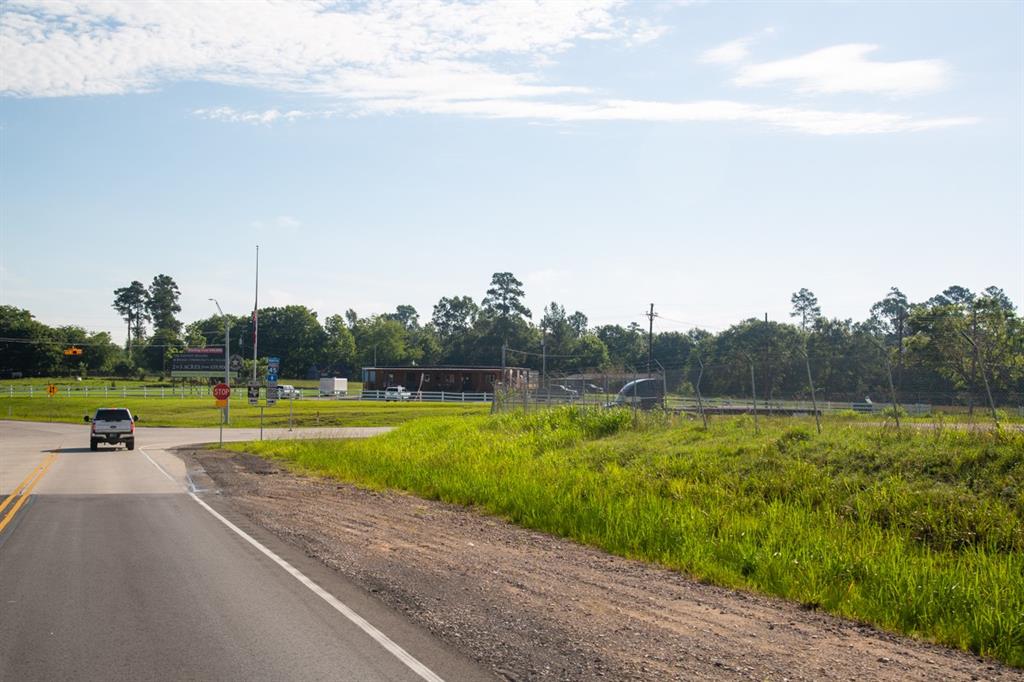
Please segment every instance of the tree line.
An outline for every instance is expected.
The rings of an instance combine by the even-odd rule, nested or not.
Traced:
[[[805,288],[793,294],[790,321],[743,320],[717,333],[698,328],[649,334],[638,323],[591,326],[586,315],[551,301],[537,317],[524,303],[523,283],[510,272],[495,273],[480,302],[465,294],[440,298],[427,320],[411,305],[398,305],[393,312],[363,316],[352,310],[320,320],[316,312],[300,304],[258,310],[259,356],[280,356],[282,377],[358,376],[361,366],[460,365],[506,365],[545,369],[551,374],[646,371],[649,354],[656,370],[664,370],[671,390],[691,392],[698,386],[705,395],[749,395],[752,370],[759,397],[809,397],[808,368],[818,398],[824,400],[859,400],[872,395],[887,397],[889,374],[902,401],[942,402],[961,398],[969,402],[981,400],[986,386],[1000,402],[1019,401],[1024,393],[1024,322],[1003,290],[992,286],[979,293],[954,285],[924,301],[913,303],[895,286],[871,308],[869,317],[862,321],[826,317],[814,293]],[[29,312],[8,306],[0,308],[1,371],[43,375],[87,369],[94,373],[167,373],[171,357],[187,347],[223,345],[225,319],[217,314],[185,325],[178,319],[180,290],[172,277],[160,273],[146,286],[136,280],[114,292],[113,305],[127,325],[127,343],[121,349],[106,332],[91,334],[78,327],[50,328],[35,320]],[[252,356],[253,315],[229,315],[232,353]],[[63,346],[83,343],[88,350],[77,362],[60,354]]]

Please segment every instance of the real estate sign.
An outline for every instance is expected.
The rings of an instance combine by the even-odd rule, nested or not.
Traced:
[[[225,376],[224,348],[190,348],[172,357],[171,362],[171,376],[176,378],[193,377],[208,377],[221,378]],[[229,373],[233,377],[237,376],[237,372],[233,371]]]

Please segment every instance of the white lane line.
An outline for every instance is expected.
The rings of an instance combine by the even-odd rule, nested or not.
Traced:
[[[267,557],[282,568],[382,646],[426,682],[444,682],[444,680],[406,651],[399,645],[349,607],[278,555],[260,543],[211,507],[191,491],[186,491],[189,496],[218,520]],[[147,459],[168,478],[174,481],[173,477],[144,451],[140,449]]]
[[[145,450],[140,448],[140,452],[166,477],[173,482],[178,483],[171,474],[170,474],[148,454]]]

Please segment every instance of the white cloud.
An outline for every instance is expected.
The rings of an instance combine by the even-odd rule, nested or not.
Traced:
[[[252,0],[244,3],[32,2],[9,0],[0,33],[5,58],[0,87],[4,93],[29,97],[109,94],[148,91],[172,80],[195,80],[351,97],[350,82],[372,76],[378,83],[402,78],[416,65],[442,74],[451,69],[456,80],[471,71],[477,84],[505,86],[523,79],[483,63],[487,56],[527,60],[562,53],[581,40],[648,42],[663,30],[644,21],[631,21],[617,14],[618,0],[569,1],[502,0],[480,3],[370,1],[358,6],[319,0],[312,2],[283,2]]]
[[[331,117],[335,112],[325,111],[315,112],[296,110],[281,111],[277,109],[270,109],[262,111],[240,111],[227,106],[195,109],[191,113],[198,117],[212,120],[236,123],[240,122],[244,123],[268,125],[280,121],[292,121],[305,118],[318,117]]]
[[[416,111],[498,118],[509,118],[568,122],[637,121],[672,123],[691,122],[722,122],[757,123],[804,133],[820,135],[895,133],[922,131],[978,123],[974,117],[918,118],[910,115],[878,112],[848,112],[756,105],[724,100],[713,100],[675,103],[637,100],[607,100],[586,104],[577,104],[514,100],[484,100],[457,102],[438,102],[432,107],[426,102],[415,103]],[[372,104],[376,111],[383,113],[397,113],[410,105],[406,100],[376,100]]]
[[[842,93],[857,92],[907,95],[931,92],[942,88],[947,84],[949,68],[943,61],[935,59],[886,62],[869,60],[865,56],[877,50],[879,46],[866,44],[845,44],[822,49],[793,58],[742,66],[733,82],[741,86],[758,86],[781,82],[792,82],[799,93]]]
[[[501,0],[474,2],[369,0],[359,4],[257,0],[240,3],[75,2],[7,0],[0,30],[3,64],[0,74],[0,93],[18,97],[52,97],[147,92],[181,80],[253,87],[288,96],[316,95],[319,107],[268,107],[247,111],[225,106],[196,108],[192,115],[217,121],[266,125],[317,117],[402,113],[426,113],[555,122],[612,121],[728,121],[760,124],[814,134],[901,132],[967,124],[975,119],[922,118],[905,114],[874,112],[840,112],[717,101],[670,102],[601,98],[587,85],[550,83],[543,69],[582,41],[616,41],[624,45],[641,45],[665,34],[667,27],[625,15],[620,0]],[[935,62],[872,63],[863,57],[873,46],[840,46],[794,59],[742,67],[736,81],[745,86],[792,79],[805,91],[839,91],[873,86],[888,92],[935,84]],[[732,63],[745,57],[749,36],[706,52],[708,59]]]
[[[749,47],[752,40],[749,38],[740,38],[722,44],[714,48],[702,52],[698,59],[699,62],[704,63],[731,64],[742,61],[749,55]]]
[[[276,223],[279,228],[293,230],[301,226],[301,221],[291,216],[283,215],[277,217]]]

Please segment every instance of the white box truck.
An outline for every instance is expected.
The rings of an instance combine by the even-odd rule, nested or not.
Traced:
[[[337,397],[346,396],[348,380],[344,378],[321,377],[319,384],[319,392],[321,396]]]

